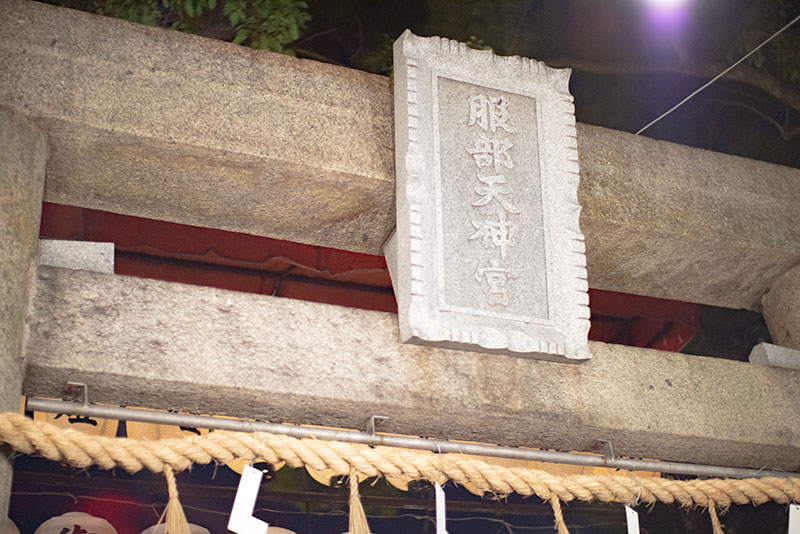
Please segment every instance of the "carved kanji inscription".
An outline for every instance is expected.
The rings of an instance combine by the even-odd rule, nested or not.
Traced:
[[[573,101],[567,90],[568,71],[551,69],[538,62],[524,58],[494,56],[491,52],[471,50],[463,44],[440,38],[419,38],[407,32],[395,44],[395,131],[397,186],[397,230],[385,247],[397,299],[401,341],[575,362],[588,358],[588,302],[583,240],[578,224],[579,206],[577,202],[578,173]]]

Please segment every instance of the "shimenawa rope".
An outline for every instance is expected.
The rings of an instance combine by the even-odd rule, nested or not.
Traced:
[[[724,509],[733,504],[761,504],[771,501],[782,503],[793,503],[800,478],[777,478],[673,480],[655,477],[640,478],[629,475],[579,475],[557,476],[542,470],[504,467],[457,454],[436,454],[432,452],[295,438],[265,433],[237,433],[217,431],[204,435],[153,441],[89,436],[76,430],[63,430],[49,423],[32,420],[16,413],[0,414],[0,440],[21,453],[40,456],[80,468],[96,465],[104,469],[120,467],[132,473],[145,469],[162,474],[167,467],[178,472],[189,468],[192,464],[227,463],[237,458],[252,460],[260,458],[274,465],[284,460],[292,468],[307,466],[320,471],[330,470],[339,475],[356,475],[362,477],[402,477],[440,483],[447,479],[498,495],[517,493],[527,496],[534,495],[549,502],[553,496],[567,502],[574,500],[625,503],[677,503],[683,506],[719,507]]]

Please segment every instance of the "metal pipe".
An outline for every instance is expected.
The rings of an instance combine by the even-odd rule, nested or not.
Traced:
[[[616,458],[575,453],[527,449],[503,446],[467,443],[412,437],[290,425],[219,417],[202,416],[129,408],[84,404],[77,402],[32,398],[27,398],[26,410],[149,423],[240,432],[264,432],[300,438],[307,438],[423,450],[441,453],[458,453],[532,461],[549,462],[598,467],[711,477],[736,478],[779,477],[800,477],[800,473],[671,462]]]

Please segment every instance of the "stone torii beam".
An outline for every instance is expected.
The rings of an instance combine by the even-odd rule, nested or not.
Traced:
[[[0,8],[0,101],[32,118],[46,134],[50,145],[45,196],[47,201],[380,255],[394,224],[393,112],[391,79],[352,70],[22,0],[8,0]],[[735,308],[759,309],[761,296],[776,278],[800,261],[800,170],[654,140],[579,123],[581,227],[585,235],[590,287]]]
[[[382,432],[565,450],[591,450],[597,439],[611,440],[617,455],[742,467],[800,470],[799,371],[726,360],[592,342],[592,360],[574,365],[496,354],[460,351],[399,343],[395,314],[114,275],[40,266],[28,326],[26,394],[59,398],[66,381],[87,382],[92,402],[165,408],[194,413],[217,413],[284,422],[362,429],[370,415],[389,415]]]

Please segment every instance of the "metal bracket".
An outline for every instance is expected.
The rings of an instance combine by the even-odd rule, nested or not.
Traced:
[[[89,404],[88,397],[88,387],[86,383],[74,382],[67,382],[64,391],[63,400],[68,401],[79,402],[86,406]]]
[[[387,416],[377,415],[373,415],[367,420],[366,427],[366,433],[371,434],[369,435],[376,436],[376,426],[380,423],[388,420],[390,418]]]
[[[593,449],[598,450],[602,453],[606,460],[607,461],[611,461],[615,459],[614,451],[612,443],[608,440],[602,439],[597,439],[593,445]]]

